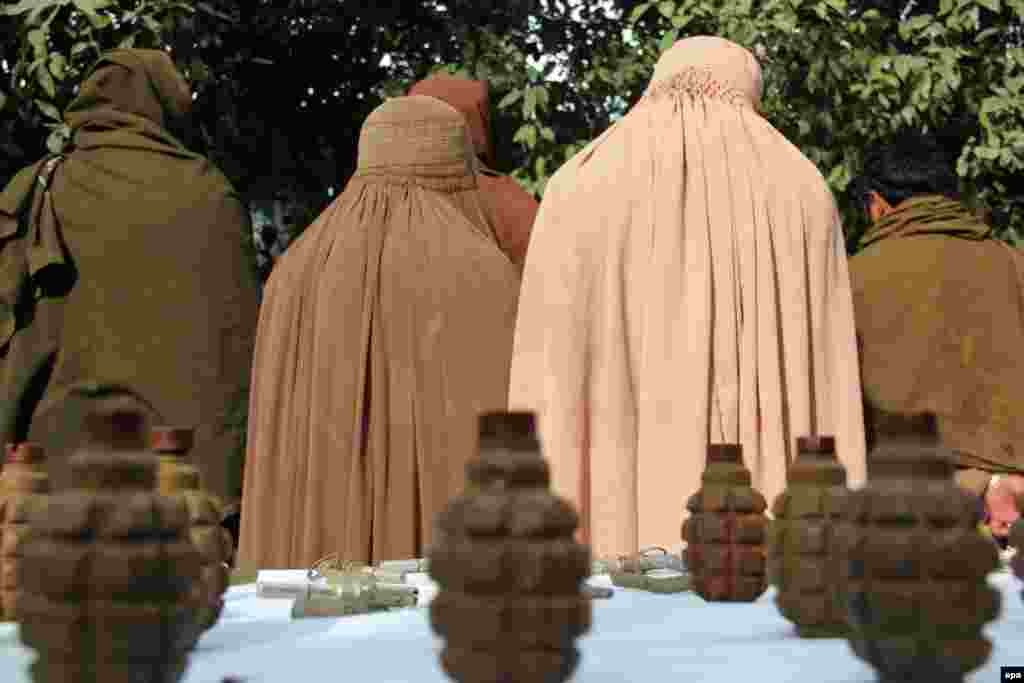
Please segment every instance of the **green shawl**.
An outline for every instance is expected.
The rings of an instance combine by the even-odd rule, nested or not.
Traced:
[[[231,184],[207,159],[186,149],[172,132],[185,126],[192,101],[188,86],[164,51],[131,49],[113,51],[101,58],[64,115],[73,135],[61,155],[47,158],[20,172],[0,194],[0,440],[19,441],[28,438],[42,442],[51,459],[61,459],[74,445],[78,426],[64,423],[65,399],[79,386],[126,385],[148,399],[168,421],[197,427],[195,456],[209,485],[220,495],[230,494],[225,461],[235,435],[226,435],[222,426],[232,399],[247,383],[256,318],[256,286],[244,247],[248,218]],[[62,475],[50,467],[58,486]]]
[[[950,236],[964,239],[977,240],[990,239],[993,230],[959,202],[939,195],[925,195],[909,199],[901,203],[891,212],[872,225],[860,238],[859,247],[861,249],[887,238],[929,234]]]
[[[860,240],[861,249],[850,261],[860,352],[865,399],[888,411],[904,414],[935,412],[944,444],[958,452],[960,466],[990,471],[1024,471],[1024,427],[1017,418],[1024,405],[1024,364],[1019,363],[1024,341],[1024,298],[1022,253],[992,237],[992,229],[960,203],[941,196],[921,196],[904,201],[870,228]]]

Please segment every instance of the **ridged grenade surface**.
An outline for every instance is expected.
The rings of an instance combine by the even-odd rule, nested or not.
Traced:
[[[934,416],[919,416],[899,419],[891,415],[883,420],[891,431],[878,433],[878,444],[870,456],[868,485],[848,495],[836,539],[843,570],[838,594],[848,610],[852,651],[876,669],[884,681],[957,683],[987,661],[992,647],[981,629],[999,615],[1001,595],[987,583],[987,575],[999,566],[997,546],[979,532],[980,513],[975,496],[955,485],[953,460],[938,444]]]
[[[580,658],[574,641],[590,629],[591,603],[581,590],[590,569],[590,550],[572,539],[579,521],[573,508],[550,492],[548,466],[541,456],[532,413],[497,413],[480,417],[480,457],[467,466],[467,493],[453,500],[437,520],[437,534],[430,558],[431,575],[442,588],[430,606],[432,629],[447,642],[440,658],[447,675],[461,683],[498,683],[506,680],[527,683],[560,683],[570,678]]]
[[[752,602],[766,591],[766,567],[768,518],[765,513],[767,506],[764,495],[752,488],[750,471],[743,465],[741,446],[733,444],[713,444],[708,447],[707,465],[702,477],[702,488],[689,498],[687,505],[690,515],[682,525],[682,539],[687,543],[684,555],[694,591],[707,601]]]
[[[836,590],[842,570],[835,550],[835,533],[849,490],[846,486],[846,471],[836,456],[835,439],[826,437],[802,437],[797,440],[797,455],[787,473],[787,488],[773,502],[769,539],[768,574],[769,582],[777,588],[775,602],[782,615],[796,625],[798,634],[804,637],[834,637],[846,633],[846,610],[837,598]]]
[[[7,445],[5,465],[0,476],[0,621],[17,621],[17,588],[16,573],[23,546],[28,536],[27,520],[31,507],[45,504],[45,495],[50,490],[43,449],[36,444],[23,443]]]
[[[181,499],[187,507],[189,518],[189,537],[202,559],[200,580],[195,587],[197,598],[202,605],[199,609],[196,638],[216,624],[224,607],[224,595],[230,583],[230,563],[233,552],[233,543],[229,532],[220,525],[223,515],[223,504],[218,498],[203,489],[199,469],[183,461],[194,442],[194,430],[187,428],[156,427],[151,431],[151,449],[159,456],[158,487],[161,494]]]
[[[29,510],[30,535],[17,570],[20,639],[39,655],[30,670],[35,683],[170,683],[181,679],[197,615],[192,585],[199,579],[200,558],[187,537],[188,513],[185,503],[159,495],[156,490],[157,459],[146,451],[140,413],[114,411],[88,415],[89,444],[70,458],[74,488],[50,496],[46,506]]]

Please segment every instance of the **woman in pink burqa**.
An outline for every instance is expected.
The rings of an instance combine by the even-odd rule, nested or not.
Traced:
[[[833,434],[852,486],[865,478],[865,444],[852,305],[842,228],[833,197],[817,168],[759,114],[762,83],[759,65],[745,48],[715,37],[697,37],[679,41],[661,57],[646,93],[628,114],[561,168],[549,182],[534,228],[522,286],[511,377],[510,407],[537,411],[542,441],[556,491],[580,505],[585,535],[599,557],[634,552],[643,545],[678,546],[686,499],[699,488],[708,443],[740,443],[755,486],[770,500],[783,490],[798,435]]]

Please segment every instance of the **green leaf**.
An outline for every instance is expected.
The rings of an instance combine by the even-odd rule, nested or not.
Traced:
[[[524,118],[535,118],[538,99],[537,91],[533,86],[526,89],[522,111]]]
[[[40,68],[36,70],[36,78],[46,94],[52,99],[56,96],[56,86],[48,69],[44,68]]]
[[[137,35],[136,32],[125,37],[117,44],[120,49],[130,49],[134,47]]]
[[[225,13],[220,11],[210,4],[206,2],[197,2],[195,5],[196,9],[208,15],[213,16],[229,23],[238,23],[237,19]]]
[[[2,110],[5,106],[8,100],[8,98],[6,94],[2,91],[0,91],[0,110]]]
[[[692,17],[688,15],[674,15],[671,20],[672,26],[676,29],[680,29],[684,27],[692,21]]]
[[[838,12],[846,14],[847,9],[847,4],[846,0],[826,0],[827,5],[832,9]]]
[[[981,159],[990,161],[998,158],[1000,154],[1000,150],[985,146],[978,146],[974,151],[976,156]]]
[[[528,137],[530,130],[534,129],[533,124],[527,123],[521,126],[516,132],[513,137],[513,142],[520,143],[525,143]]]
[[[907,56],[901,55],[893,58],[893,65],[896,73],[900,80],[906,81],[911,69],[911,59]]]
[[[2,13],[11,16],[21,14],[30,10],[37,10],[41,0],[21,0],[21,1],[12,6],[7,6],[3,8]]]
[[[676,12],[676,3],[671,0],[665,0],[658,3],[658,10],[661,15],[666,18],[671,18]]]
[[[553,129],[545,126],[546,127],[542,127],[540,132],[543,139],[553,143],[555,140],[555,133]]]
[[[161,23],[151,16],[145,16],[141,18],[144,26],[155,35],[158,36],[163,32],[163,27]]]
[[[26,20],[26,25],[34,25],[38,22],[41,15],[45,12],[49,12],[49,16],[40,26],[44,28],[49,26],[60,7],[67,0],[59,0],[55,4],[47,2],[40,2],[29,14]]]
[[[100,8],[108,7],[112,4],[112,0],[72,0],[73,3],[78,9],[87,14],[95,14]]]
[[[922,14],[915,16],[904,22],[901,22],[898,29],[899,35],[905,40],[920,34],[933,23],[934,17],[930,14]]]
[[[997,13],[1001,11],[1001,0],[977,0],[977,3],[993,12]]]
[[[67,62],[63,55],[59,53],[54,53],[50,59],[49,68],[52,75],[57,79],[62,80],[66,74]]]
[[[649,10],[653,3],[649,2],[645,2],[634,8],[630,16],[629,21],[630,24],[636,23],[642,16],[644,14]]]
[[[536,91],[537,104],[540,109],[546,109],[549,103],[549,94],[547,88],[544,86],[534,86],[534,90]]]
[[[664,52],[671,48],[679,37],[679,30],[674,28],[673,30],[665,32],[659,42],[659,49]]]
[[[33,49],[34,55],[37,58],[44,57],[48,54],[47,43],[47,33],[40,29],[32,29],[27,36],[28,40]]]
[[[547,159],[544,157],[538,157],[535,161],[534,165],[535,173],[537,177],[544,177],[545,175]]]
[[[58,127],[53,130],[48,137],[46,143],[47,149],[54,154],[59,154],[63,149],[66,139],[65,131]]]
[[[507,108],[519,100],[523,95],[523,91],[517,89],[511,91],[501,99],[498,105],[499,110]]]
[[[46,117],[58,122],[62,120],[59,110],[51,103],[46,101],[36,99],[35,103],[40,110]]]

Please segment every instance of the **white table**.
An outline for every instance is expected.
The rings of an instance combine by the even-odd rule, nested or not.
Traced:
[[[799,640],[774,606],[772,590],[754,604],[707,604],[694,594],[661,595],[618,589],[610,600],[595,600],[592,632],[578,642],[583,656],[573,683],[638,683],[645,680],[720,683],[731,680],[770,682],[811,681],[818,683],[873,683],[873,671],[854,656],[843,639]],[[431,632],[427,610],[417,609],[333,619],[315,618],[290,620],[291,600],[258,598],[254,585],[231,588],[220,622],[201,639],[183,683],[220,683],[223,676],[240,676],[247,683],[313,683],[319,681],[347,681],[371,683],[450,683],[438,664],[439,641]],[[1021,581],[1001,572],[989,580],[1003,592],[1002,616],[986,630],[995,645],[988,665],[968,676],[969,683],[996,683],[1000,666],[1024,666],[1024,606]],[[15,625],[1,624],[0,629],[0,682],[30,683],[27,667],[34,655],[18,643]],[[592,579],[594,585],[611,586],[606,576]]]

